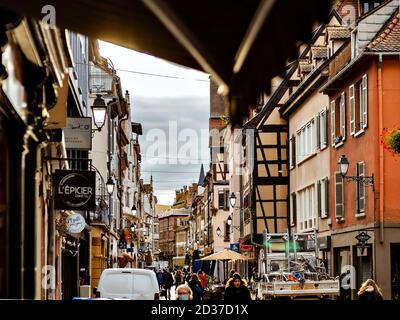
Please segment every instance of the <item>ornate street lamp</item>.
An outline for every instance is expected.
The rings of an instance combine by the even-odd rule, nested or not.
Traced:
[[[132,215],[136,215],[137,211],[136,207],[137,206],[133,205],[131,211]]]
[[[236,201],[237,199],[235,194],[236,193],[232,192],[229,198],[230,204],[232,208],[234,208],[236,203]]]
[[[239,230],[240,230],[240,226],[236,226],[232,225],[232,217],[230,216],[228,216],[227,220],[227,224],[231,227],[229,228],[233,228]]]
[[[347,173],[349,165],[349,162],[346,156],[344,155],[343,154],[340,158],[338,163],[340,168],[340,172],[343,178],[344,177],[345,177]]]
[[[105,123],[106,119],[107,110],[107,106],[104,99],[103,99],[101,94],[98,94],[96,99],[95,99],[93,104],[91,107],[95,125],[97,128],[100,132]]]
[[[115,183],[112,177],[110,176],[107,181],[106,185],[107,187],[107,191],[110,196],[113,193],[114,189]]]
[[[374,174],[371,175],[373,176],[358,176],[360,175],[354,176],[347,176],[347,172],[349,167],[349,162],[346,156],[347,155],[342,155],[340,158],[338,163],[339,165],[340,172],[344,180],[351,181],[356,181],[357,183],[361,183],[366,186],[370,185],[372,187],[372,191],[376,191],[374,189]]]

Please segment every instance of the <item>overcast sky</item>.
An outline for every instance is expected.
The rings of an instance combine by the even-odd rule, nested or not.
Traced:
[[[132,122],[141,122],[144,132],[140,139],[142,159],[142,176],[145,182],[149,182],[151,173],[153,177],[155,192],[159,204],[172,204],[175,194],[175,190],[198,181],[201,162],[207,170],[209,161],[208,140],[209,99],[209,82],[207,74],[179,66],[154,57],[100,41],[100,50],[103,57],[110,58],[120,78],[123,90],[129,90],[131,95],[132,115]],[[145,75],[141,73],[159,74],[164,76]]]

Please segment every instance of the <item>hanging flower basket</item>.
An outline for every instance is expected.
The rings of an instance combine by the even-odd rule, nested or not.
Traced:
[[[381,137],[381,141],[385,149],[392,153],[394,155],[400,155],[400,128],[390,128],[392,129],[387,129],[383,130]]]

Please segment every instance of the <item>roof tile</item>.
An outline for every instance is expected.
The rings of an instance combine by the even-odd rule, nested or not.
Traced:
[[[387,52],[400,51],[400,14],[398,10],[394,17],[375,38],[367,47],[367,50],[375,52]]]

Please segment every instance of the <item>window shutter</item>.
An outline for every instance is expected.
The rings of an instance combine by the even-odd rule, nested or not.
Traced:
[[[293,153],[292,158],[294,167],[296,164],[296,147],[297,149],[296,144],[296,138],[297,137],[293,136]]]
[[[229,199],[229,190],[227,190],[224,192],[225,198],[225,208],[223,209],[228,210],[229,208],[229,204],[230,206]]]
[[[218,195],[218,208],[220,209],[224,209],[225,205],[225,197],[223,192],[219,192]]]
[[[363,76],[362,81],[362,85],[363,99],[362,104],[363,102],[362,124],[362,128],[366,128],[368,124],[368,79],[367,74]]]
[[[322,145],[321,144],[321,128],[322,130],[320,123],[321,115],[322,114],[318,113],[315,121],[316,123],[317,130],[316,131],[316,149],[321,149]]]
[[[335,214],[336,218],[342,218],[344,214],[343,197],[344,193],[343,192],[343,178],[340,173],[335,173]]]
[[[342,137],[343,142],[346,138],[346,106],[345,95],[344,91],[341,95],[340,104],[340,122],[341,126],[340,130]]]
[[[322,216],[321,207],[322,203],[321,194],[321,181],[318,181],[317,184],[317,200],[318,212],[318,216],[320,217]]]
[[[230,226],[226,221],[225,226],[225,230],[224,241],[229,241],[230,237]]]
[[[362,182],[358,182],[358,186],[357,190],[358,190],[357,194],[358,204],[358,213],[362,213],[365,212],[365,186]],[[363,162],[361,162],[357,164],[357,175],[360,176],[365,176],[365,163]]]
[[[336,131],[335,124],[335,100],[334,100],[330,102],[331,110],[331,134],[332,146],[336,145],[335,144]]]
[[[325,127],[324,138],[324,145],[327,146],[328,144],[329,128],[328,124],[329,122],[329,112],[327,107],[324,113],[324,123]]]
[[[313,121],[312,119],[310,126],[311,144],[311,150],[310,154],[312,154],[316,153],[319,147],[318,140],[317,132],[317,128],[318,124],[316,124],[316,119],[315,117]]]
[[[296,156],[296,164],[297,162],[297,156],[299,159],[300,162],[301,160],[300,156],[301,154],[301,141],[302,143],[301,136],[301,131],[298,133],[297,134],[296,151],[295,150]]]
[[[292,200],[291,206],[292,204],[291,211],[291,225],[294,226],[296,225],[297,219],[297,204],[296,193],[292,193],[291,196],[291,202]]]
[[[352,135],[352,137],[355,133],[355,94],[355,89],[354,85],[351,85],[349,88],[349,94],[350,112],[350,135]]]
[[[325,215],[328,216],[329,216],[329,185],[329,180],[327,176],[324,181],[325,181],[325,210]]]

